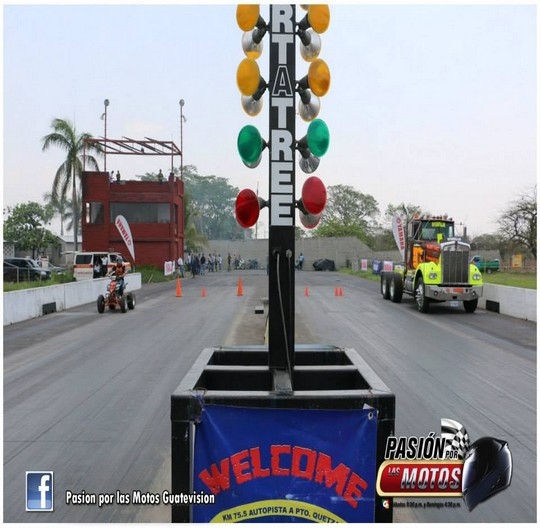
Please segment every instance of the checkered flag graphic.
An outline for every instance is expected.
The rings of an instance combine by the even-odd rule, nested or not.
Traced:
[[[457,458],[463,460],[469,448],[470,443],[468,434],[465,428],[458,422],[456,420],[441,418],[441,437],[446,439],[446,445],[445,452],[446,458],[448,458],[447,453],[452,452],[457,453]]]

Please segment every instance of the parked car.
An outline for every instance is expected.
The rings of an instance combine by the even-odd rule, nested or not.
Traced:
[[[73,274],[75,280],[83,280],[97,278],[106,276],[112,269],[118,257],[122,257],[125,264],[127,273],[132,272],[131,263],[118,252],[109,252],[105,251],[99,252],[84,251],[75,253],[74,257]],[[94,269],[96,264],[100,266],[97,275]]]
[[[50,264],[49,264],[47,268],[53,275],[63,275],[67,272],[66,268]]]
[[[19,268],[16,266],[8,263],[4,260],[3,267],[3,282],[17,282],[19,277]]]
[[[500,263],[498,259],[490,260],[492,261],[485,260],[479,256],[474,256],[471,261],[476,265],[480,272],[489,274],[496,271],[499,271],[500,267]]]
[[[335,271],[335,264],[333,260],[325,259],[318,259],[313,262],[313,268],[317,271]]]
[[[27,258],[21,258],[11,257],[4,259],[4,280],[6,280],[6,265],[7,263],[8,273],[12,281],[17,282],[17,281],[34,280],[46,280],[51,278],[51,271],[42,268],[35,260]],[[10,268],[10,266],[15,267],[17,271],[17,273]]]

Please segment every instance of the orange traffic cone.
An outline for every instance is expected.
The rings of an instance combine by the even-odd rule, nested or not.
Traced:
[[[206,288],[205,289],[203,286],[201,295],[203,298],[206,297]]]
[[[337,296],[339,296],[339,292],[337,287],[335,287],[334,295]]]
[[[305,288],[305,292],[304,294],[306,297],[309,296],[309,291],[308,287]]]
[[[238,281],[237,296],[243,296],[243,286],[241,277],[239,277]]]
[[[176,297],[182,297],[182,292],[180,279],[178,276],[176,284]]]
[[[343,289],[344,288],[340,287],[339,292],[339,296],[343,296]]]

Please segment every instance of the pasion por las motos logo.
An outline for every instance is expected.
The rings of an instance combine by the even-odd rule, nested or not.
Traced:
[[[385,461],[379,468],[377,479],[377,491],[380,496],[435,497],[462,497],[470,512],[479,504],[510,485],[512,474],[512,459],[510,450],[506,441],[490,437],[482,437],[471,444],[466,430],[460,423],[450,419],[441,419],[441,435],[437,437],[433,431],[427,437],[388,437],[385,452]]]

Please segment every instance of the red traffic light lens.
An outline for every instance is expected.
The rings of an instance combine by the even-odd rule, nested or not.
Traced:
[[[244,228],[250,228],[257,222],[260,210],[259,200],[255,192],[250,189],[242,189],[237,196],[235,206],[235,213],[238,224]]]
[[[319,215],[324,209],[327,198],[327,192],[324,183],[316,176],[310,176],[305,182],[302,188],[302,202],[305,209],[312,215]]]

